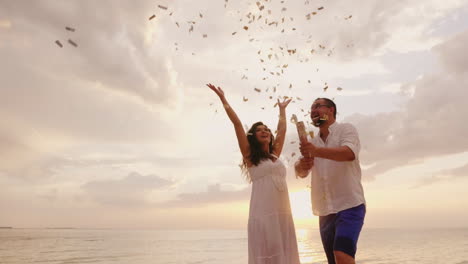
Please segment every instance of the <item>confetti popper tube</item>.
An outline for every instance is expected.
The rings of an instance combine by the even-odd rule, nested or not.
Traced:
[[[304,123],[303,121],[300,121],[296,123],[296,126],[300,142],[302,143],[306,143],[307,141],[307,134]]]

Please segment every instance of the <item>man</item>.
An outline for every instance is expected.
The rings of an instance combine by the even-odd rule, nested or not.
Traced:
[[[301,142],[300,149],[302,156],[295,164],[296,175],[302,178],[307,177],[310,171],[312,172],[311,183],[311,193],[313,214],[319,216],[320,234],[324,248],[329,264],[342,264],[355,263],[355,257],[358,238],[363,225],[366,208],[361,179],[361,171],[358,157],[360,146],[357,130],[350,124],[336,122],[336,105],[332,100],[325,98],[317,98],[311,106],[311,116],[313,124],[320,129],[320,134],[309,142]]]

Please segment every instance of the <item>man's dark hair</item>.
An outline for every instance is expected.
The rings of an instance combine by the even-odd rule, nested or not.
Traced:
[[[319,98],[315,99],[315,101],[320,100],[324,100],[326,102],[327,106],[332,107],[335,109],[334,113],[334,117],[336,120],[337,109],[336,105],[331,99],[327,98]]]

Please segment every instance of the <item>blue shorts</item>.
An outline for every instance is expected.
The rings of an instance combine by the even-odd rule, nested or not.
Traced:
[[[341,251],[353,257],[354,259],[356,252],[358,238],[363,225],[366,211],[365,205],[361,203],[361,205],[341,211],[335,214],[331,214],[326,216],[320,216],[319,219],[320,231],[322,242],[329,264],[333,264],[335,263],[333,251]]]

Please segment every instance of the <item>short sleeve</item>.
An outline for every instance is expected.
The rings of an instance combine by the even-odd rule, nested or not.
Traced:
[[[358,159],[360,150],[360,143],[358,133],[356,129],[353,125],[349,124],[343,124],[343,129],[341,133],[340,140],[340,146],[347,146],[352,150],[354,154],[356,159]]]

